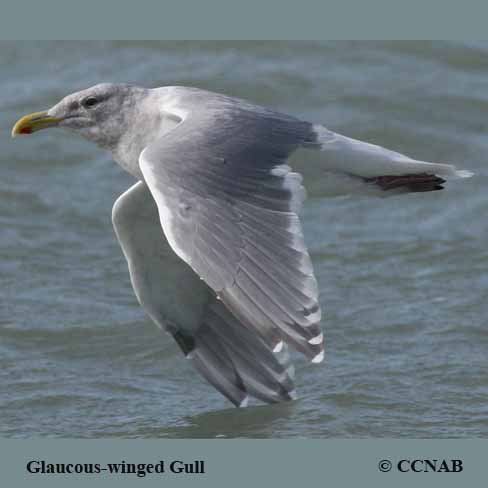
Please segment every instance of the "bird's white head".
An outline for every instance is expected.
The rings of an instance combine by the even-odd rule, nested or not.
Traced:
[[[29,134],[48,127],[62,127],[73,131],[85,138],[92,141],[105,148],[110,149],[117,145],[129,122],[128,118],[134,118],[140,98],[144,96],[145,89],[125,84],[102,83],[81,91],[68,95],[47,111],[33,113],[20,118],[12,129],[12,137],[21,134]]]

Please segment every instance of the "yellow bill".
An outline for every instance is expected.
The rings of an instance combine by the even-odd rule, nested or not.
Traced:
[[[16,137],[19,134],[30,134],[39,130],[49,127],[57,125],[58,122],[63,119],[57,117],[49,116],[47,112],[36,112],[24,116],[17,121],[13,127],[11,134],[12,138]]]

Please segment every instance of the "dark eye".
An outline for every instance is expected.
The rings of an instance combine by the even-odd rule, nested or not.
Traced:
[[[92,107],[99,103],[99,100],[95,97],[91,97],[88,97],[82,101],[82,105],[85,107]]]

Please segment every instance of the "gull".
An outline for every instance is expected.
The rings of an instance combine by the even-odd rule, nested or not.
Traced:
[[[325,356],[318,288],[298,214],[305,196],[300,171],[323,182],[334,194],[363,192],[386,195],[441,190],[447,178],[466,178],[472,174],[449,165],[418,161],[391,150],[334,133],[322,125],[311,123],[243,100],[195,88],[175,86],[150,89],[126,84],[103,83],[67,96],[47,111],[32,113],[17,120],[11,135],[29,134],[52,126],[67,129],[109,151],[115,161],[138,181],[116,200],[112,212],[113,227],[127,262],[134,293],[148,316],[162,329],[171,335],[202,376],[236,406],[246,406],[249,396],[270,404],[295,399],[294,372],[288,345],[301,353],[313,363],[320,363]],[[292,160],[298,161],[294,169],[289,165]]]

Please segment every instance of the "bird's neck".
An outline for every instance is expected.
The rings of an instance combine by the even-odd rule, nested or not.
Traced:
[[[114,160],[126,171],[135,177],[140,180],[144,180],[142,173],[139,166],[139,156],[144,149],[176,124],[166,117],[160,106],[160,102],[153,90],[147,90],[142,99],[138,100],[130,114],[130,119],[124,122],[130,126],[130,130],[125,131],[122,135],[107,148],[111,151]]]
[[[123,169],[136,178],[142,181],[144,180],[142,173],[139,166],[139,155],[146,146],[143,142],[135,139],[132,140],[124,136],[111,150],[112,156],[115,162],[117,162]]]

